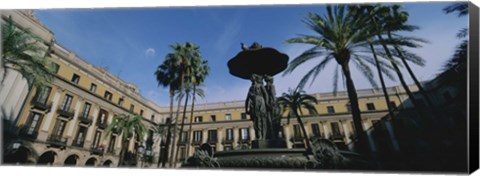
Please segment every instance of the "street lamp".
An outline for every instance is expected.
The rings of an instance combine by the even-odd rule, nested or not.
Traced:
[[[151,161],[151,159],[153,156],[153,152],[151,147],[147,147],[145,155],[146,155],[148,161]]]
[[[143,159],[144,157],[143,156],[145,149],[146,148],[142,145],[140,145],[137,150],[141,161],[141,166],[143,169]]]

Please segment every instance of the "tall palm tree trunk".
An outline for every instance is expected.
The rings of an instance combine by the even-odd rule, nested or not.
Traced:
[[[389,116],[392,118],[394,118],[394,113],[392,108],[390,105],[390,98],[387,91],[386,86],[384,79],[383,74],[381,70],[380,64],[375,50],[372,44],[370,43],[369,45],[373,55],[375,62],[375,63],[379,77],[381,83],[382,89],[387,106],[389,112]]]
[[[355,87],[353,81],[351,77],[351,73],[349,69],[348,62],[344,62],[346,63],[341,64],[342,69],[346,80],[348,96],[351,104],[352,115],[355,128],[355,131],[358,137],[358,141],[359,149],[360,153],[362,153],[368,156],[369,156],[370,151],[368,147],[367,148],[368,141],[366,133],[365,133],[362,125],[362,121],[358,102],[358,98]]]
[[[177,141],[176,140],[177,128],[178,118],[180,113],[180,109],[182,97],[178,100],[176,116],[173,122],[175,129],[174,127],[174,131],[172,141]],[[174,165],[173,161],[175,154],[176,150],[175,149],[176,143],[174,142],[172,144],[172,150],[170,154],[171,154],[169,165],[171,167],[175,166]],[[184,74],[183,71],[180,75],[180,81],[179,90],[180,94],[183,90]]]
[[[395,44],[394,48],[397,53],[402,61],[403,64],[407,70],[409,74],[415,83],[418,88],[420,92],[427,102],[427,103],[429,107],[433,107],[433,104],[431,100],[428,96],[426,92],[420,82],[417,78],[413,72],[413,71],[408,63],[402,53],[399,49]],[[388,31],[388,36],[391,40],[392,36],[391,33],[392,32]]]
[[[297,119],[298,124],[299,123],[302,130],[302,131],[304,137],[304,141],[306,145],[306,153],[307,155],[311,153],[312,152],[312,148],[313,148],[309,140],[310,140],[307,132],[306,131],[305,127],[302,120],[301,119],[300,115],[295,111],[294,113]],[[300,112],[301,115],[303,115],[303,114],[300,108],[298,108]]]
[[[180,128],[179,137],[177,144],[176,152],[177,151],[176,153],[175,151],[175,157],[173,159],[175,164],[177,162],[178,152],[180,148],[179,144],[181,139],[181,135],[183,132],[186,116],[187,105],[188,103],[189,96],[189,92],[188,90],[184,93],[186,93],[186,97],[184,105],[183,114],[183,115]]]
[[[195,102],[196,89],[196,85],[194,83],[193,87],[193,91],[192,104],[190,115],[189,127],[187,135],[187,151],[186,149],[187,156],[190,150],[190,137],[192,130],[193,114]]]
[[[401,83],[401,84],[414,106],[417,110],[419,114],[423,115],[423,113],[418,109],[416,108],[420,107],[421,107],[418,102],[419,101],[416,101],[414,96],[412,92],[408,86],[398,66],[393,60],[392,54],[390,52],[387,46],[383,43],[382,42],[382,46],[385,51],[388,58],[389,58],[392,65]],[[380,40],[383,41],[384,41],[383,37],[381,35],[377,35]]]
[[[167,121],[167,134],[165,148],[164,152],[162,155],[162,159],[159,158],[159,160],[157,166],[157,168],[160,164],[160,162],[162,163],[162,167],[165,167],[166,163],[166,161],[168,161],[169,148],[171,137],[171,126],[172,128],[171,122],[172,122],[171,120],[173,116],[173,114],[174,92],[172,88],[170,91],[170,112],[169,110],[170,117],[170,121]],[[160,147],[159,151],[161,152],[161,142],[159,143]]]
[[[119,158],[118,167],[122,166],[124,163],[124,158],[126,151],[128,148],[128,142],[129,144],[128,140],[124,140],[122,144],[122,148],[121,149]],[[126,135],[125,133],[124,135]]]

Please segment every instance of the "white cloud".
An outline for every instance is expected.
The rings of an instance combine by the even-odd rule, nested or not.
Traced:
[[[229,47],[233,44],[235,37],[237,37],[240,33],[241,25],[239,17],[238,16],[224,26],[226,26],[224,30],[219,36],[215,42],[214,45],[219,56],[224,56],[227,52]]]
[[[156,52],[154,48],[149,48],[145,50],[145,55],[147,58],[151,58],[154,57]]]

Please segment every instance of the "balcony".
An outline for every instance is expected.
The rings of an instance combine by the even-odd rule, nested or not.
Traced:
[[[201,145],[202,143],[202,141],[201,140],[195,141],[195,139],[192,143],[192,145]]]
[[[291,137],[290,141],[294,142],[303,143],[304,138],[300,136],[293,136],[295,137]]]
[[[73,117],[74,115],[73,109],[72,111],[70,108],[65,108],[59,107],[57,111],[57,113],[61,116],[69,119]]]
[[[208,140],[207,138],[207,143],[212,144],[216,144],[218,141],[218,139],[216,138],[209,138]]]
[[[84,141],[82,141],[78,142],[76,138],[72,144],[74,146],[83,148],[84,144]]]
[[[239,139],[238,143],[241,144],[249,144],[250,143],[250,139]]]
[[[104,129],[108,126],[106,122],[97,121],[96,125],[99,127],[97,128]]]
[[[107,149],[106,154],[112,155],[116,155],[116,150],[112,148],[108,148],[110,149]]]
[[[47,102],[41,102],[36,99],[38,98],[34,98],[34,100],[33,98],[31,104],[34,109],[37,109],[43,111],[49,111],[51,107],[52,104]]]
[[[112,133],[117,134],[117,136],[120,132],[120,129],[115,127],[113,128],[112,129]]]
[[[178,144],[181,145],[185,145],[187,142],[186,138],[185,140],[180,140]]]
[[[233,143],[233,139],[224,139],[222,142],[222,144],[232,144]]]
[[[38,134],[38,132],[34,130],[33,131],[29,133],[28,131],[28,127],[24,126],[25,127],[21,127],[19,133],[20,136],[23,137],[27,138],[29,140],[35,140],[37,138]]]
[[[87,115],[83,115],[79,117],[79,121],[84,124],[90,125],[92,121],[92,118]],[[85,113],[80,113],[83,114]]]
[[[92,147],[90,150],[90,153],[96,155],[103,155],[103,148],[96,147]]]
[[[51,145],[49,146],[55,147],[64,148],[66,147],[67,139],[64,137],[60,135],[59,136],[55,135],[51,135],[47,140],[47,144],[48,143]]]
[[[344,135],[342,134],[332,134],[334,135],[330,136],[330,140],[332,141],[336,141],[340,140],[343,141],[344,139]]]

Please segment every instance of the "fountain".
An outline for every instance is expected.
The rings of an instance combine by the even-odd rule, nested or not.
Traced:
[[[203,144],[195,154],[183,163],[181,167],[224,168],[244,168],[267,169],[352,169],[360,170],[372,168],[370,164],[358,154],[351,152],[338,150],[333,142],[325,139],[316,139],[312,140],[312,149],[307,150],[302,148],[288,149],[285,140],[279,135],[281,130],[281,114],[279,105],[277,104],[275,88],[273,82],[273,76],[281,72],[287,68],[289,59],[287,55],[279,52],[272,48],[264,47],[255,42],[249,48],[242,43],[242,51],[228,62],[230,74],[240,78],[250,80],[252,84],[249,90],[245,104],[245,112],[250,115],[250,119],[252,120],[256,139],[251,142],[251,149],[246,149],[226,151],[214,152],[208,144]]]

